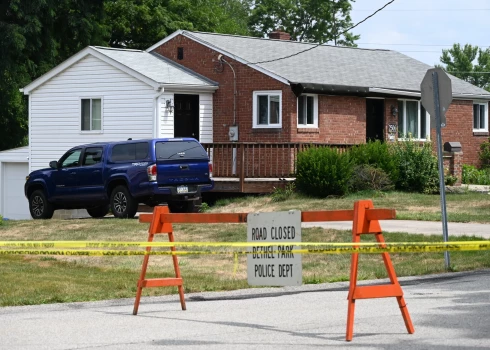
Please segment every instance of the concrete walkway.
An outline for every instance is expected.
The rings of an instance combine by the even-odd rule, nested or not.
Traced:
[[[384,232],[402,232],[423,234],[430,235],[442,235],[442,222],[422,221],[400,220],[384,220],[380,222],[381,227]],[[462,223],[448,222],[448,232],[449,236],[477,236],[482,237],[485,239],[490,239],[490,224],[468,223]],[[345,222],[324,222],[302,223],[302,227],[316,227],[329,228],[341,230],[352,230],[352,222]]]

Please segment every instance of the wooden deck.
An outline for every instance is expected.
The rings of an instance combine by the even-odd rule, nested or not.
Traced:
[[[295,180],[297,156],[299,152],[312,147],[331,147],[343,152],[353,145],[342,144],[300,143],[271,143],[233,142],[221,142],[219,143],[202,143],[207,152],[213,164],[213,176],[215,183],[214,192],[257,193],[269,193],[278,187],[283,187],[288,183]]]

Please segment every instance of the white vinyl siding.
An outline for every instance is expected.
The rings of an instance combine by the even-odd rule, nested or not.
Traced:
[[[213,94],[199,94],[199,109],[200,131],[199,129],[200,140],[198,140],[202,143],[213,143]]]
[[[92,56],[87,56],[41,86],[32,92],[30,96],[30,143],[31,171],[47,167],[50,160],[57,160],[70,148],[77,145],[95,142],[114,141],[125,140],[129,138],[140,139],[153,137],[155,105],[155,92],[153,88],[128,74]],[[102,110],[101,131],[93,132],[86,132],[81,130],[81,99],[100,98],[102,102]]]
[[[159,125],[156,127],[159,131],[158,138],[170,138],[174,136],[174,111],[167,110],[166,105],[166,101],[169,100],[174,101],[174,93],[163,93],[159,98],[159,109],[158,113],[159,117]]]
[[[26,146],[25,147],[21,147],[3,151],[0,152],[0,162],[25,162],[27,163],[29,159],[29,148],[30,147]]]

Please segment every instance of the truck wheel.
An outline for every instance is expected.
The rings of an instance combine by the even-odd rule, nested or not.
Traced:
[[[118,218],[133,218],[136,213],[138,208],[138,204],[136,200],[132,196],[129,191],[125,186],[117,186],[112,192],[110,201],[110,205],[113,215]]]
[[[30,213],[33,219],[51,219],[53,215],[54,211],[54,207],[47,199],[45,194],[43,190],[35,190],[29,198],[29,207]]]
[[[108,214],[109,210],[109,205],[105,204],[106,205],[96,206],[98,207],[88,208],[86,209],[89,215],[94,218],[99,218],[103,217]]]

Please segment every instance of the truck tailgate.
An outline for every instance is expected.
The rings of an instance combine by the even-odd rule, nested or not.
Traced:
[[[182,141],[156,142],[157,175],[157,181],[159,186],[177,185],[184,184],[203,184],[210,183],[208,159],[207,153],[197,141]]]

